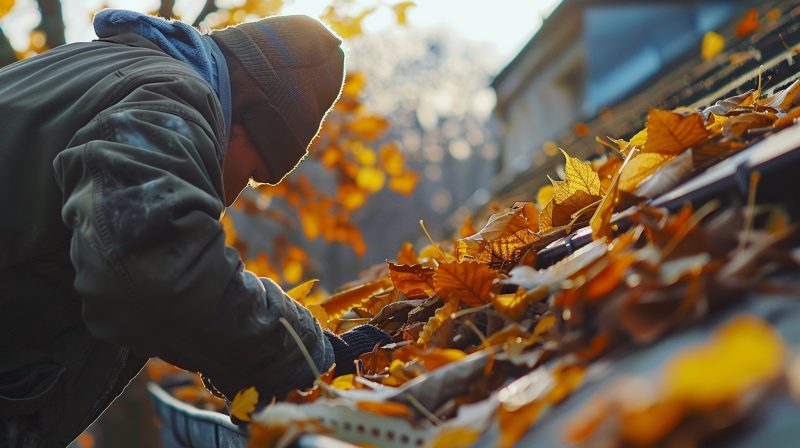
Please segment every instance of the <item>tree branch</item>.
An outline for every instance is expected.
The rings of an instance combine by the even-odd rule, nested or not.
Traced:
[[[36,29],[45,33],[46,37],[46,44],[50,49],[65,44],[65,28],[62,13],[62,9],[60,0],[36,0],[41,14],[41,20]]]
[[[216,5],[215,0],[206,0],[204,5],[200,12],[196,18],[192,25],[195,27],[199,27],[200,23],[210,14],[217,11],[218,7]]]

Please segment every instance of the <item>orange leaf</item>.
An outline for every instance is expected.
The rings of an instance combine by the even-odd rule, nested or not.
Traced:
[[[389,188],[397,193],[405,195],[409,195],[414,192],[420,176],[416,173],[411,171],[405,171],[391,177],[389,181]]]
[[[392,286],[390,279],[383,278],[378,280],[360,285],[350,289],[334,294],[325,302],[321,305],[330,320],[337,319],[355,307],[363,304],[370,300],[374,295],[384,291]]]
[[[413,244],[409,242],[405,242],[402,246],[396,257],[397,262],[398,264],[413,265],[420,264],[420,261],[415,252]]]
[[[750,9],[745,16],[741,22],[737,25],[736,32],[736,37],[741,39],[755,32],[760,29],[761,25],[758,18],[758,12],[754,9]]]
[[[376,115],[365,115],[354,120],[348,123],[348,130],[367,140],[375,140],[381,137],[385,133],[388,128],[389,122],[385,119]]]
[[[382,416],[389,417],[408,417],[412,415],[412,410],[402,403],[387,401],[377,402],[379,401],[357,401],[355,404],[358,409],[363,411]]]
[[[695,112],[680,112],[650,109],[647,121],[647,139],[642,152],[675,155],[705,140],[709,135],[703,121],[702,115]]]
[[[389,273],[394,287],[401,291],[407,298],[427,298],[435,295],[433,276],[435,271],[431,268],[427,268],[420,265],[398,265],[391,263],[387,263],[389,269]]]
[[[285,293],[290,297],[301,304],[305,304],[305,300],[311,290],[314,286],[319,280],[317,279],[312,279],[301,284],[293,288]]]
[[[487,303],[491,300],[490,294],[492,283],[497,277],[497,272],[493,270],[484,264],[473,262],[458,263],[458,262],[441,263],[434,274],[434,282],[436,291],[443,299],[447,300],[451,298],[456,299],[468,306],[474,307]]]
[[[255,411],[255,407],[258,402],[259,395],[254,386],[240,391],[235,396],[230,406],[230,414],[241,421],[248,422],[251,420],[250,414]]]
[[[380,164],[387,173],[393,176],[400,175],[404,170],[405,159],[398,146],[396,143],[388,143],[381,146],[379,153]]]
[[[366,202],[367,196],[366,192],[354,184],[348,183],[340,185],[337,192],[338,201],[348,210],[354,210],[360,208]]]
[[[434,348],[417,355],[419,362],[429,371],[433,371],[450,363],[459,361],[466,357],[466,353],[460,350],[447,348],[443,349],[439,348]]]

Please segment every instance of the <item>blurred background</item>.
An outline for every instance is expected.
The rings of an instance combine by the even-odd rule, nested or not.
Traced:
[[[309,279],[319,278],[322,295],[356,278],[359,272],[394,257],[404,242],[427,245],[419,220],[423,220],[437,241],[472,229],[471,218],[478,228],[493,208],[510,206],[515,200],[534,200],[536,192],[563,164],[558,146],[583,159],[599,153],[596,134],[624,138],[641,128],[648,108],[690,105],[723,89],[723,85],[769,60],[757,41],[758,29],[778,26],[797,12],[791,1],[651,0],[415,0],[167,0],[156,1],[0,0],[0,65],[6,65],[65,43],[95,39],[91,24],[93,14],[108,6],[182,19],[204,31],[275,14],[307,14],[321,19],[343,37],[347,53],[348,78],[341,98],[312,149],[312,157],[278,186],[246,190],[224,219],[230,242],[240,250],[248,268],[289,288]],[[99,420],[82,446],[153,446],[156,432],[143,390],[137,383]],[[701,41],[712,30],[735,46],[723,56],[701,56]],[[757,21],[742,35],[742,19],[750,9],[757,10]]]

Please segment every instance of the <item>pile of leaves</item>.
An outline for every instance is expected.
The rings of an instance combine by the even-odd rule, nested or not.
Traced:
[[[491,216],[479,231],[466,222],[459,238],[428,246],[417,253],[411,244],[405,244],[393,260],[375,267],[331,296],[313,292],[314,280],[298,286],[288,294],[308,308],[325,328],[340,333],[367,322],[390,334],[394,341],[361,356],[355,375],[335,376],[335,370],[320,375],[312,389],[292,392],[286,400],[254,415],[259,394],[251,387],[233,400],[231,412],[241,420],[253,421],[252,446],[283,445],[304,432],[335,432],[302,410],[311,403],[330,403],[431,428],[429,446],[469,446],[491,427],[499,428],[498,446],[512,446],[544,415],[592,378],[597,362],[634,346],[653,343],[675,329],[690,326],[752,292],[790,291],[797,286],[775,282],[775,272],[797,272],[800,252],[787,248],[796,241],[797,228],[783,208],[755,203],[759,173],[751,175],[750,195],[741,205],[722,208],[713,200],[695,211],[689,204],[674,213],[644,203],[699,172],[800,118],[800,80],[779,92],[763,97],[760,88],[701,109],[651,110],[645,128],[628,141],[610,138],[602,140],[610,152],[589,164],[565,153],[564,176],[538,192],[536,202],[518,203]],[[757,316],[743,316],[727,323],[712,334],[707,344],[678,354],[664,365],[661,380],[630,379],[595,398],[573,416],[563,435],[564,443],[579,445],[694,445],[744,419],[769,392],[792,384],[785,343],[777,332]],[[575,228],[590,225],[594,241],[547,269],[535,269],[537,253]]]

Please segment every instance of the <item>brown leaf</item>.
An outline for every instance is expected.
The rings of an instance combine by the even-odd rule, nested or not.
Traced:
[[[444,300],[454,299],[459,301],[467,306],[474,307],[490,302],[490,292],[492,288],[492,283],[497,277],[497,272],[484,264],[473,262],[467,262],[461,263],[453,262],[440,264],[434,275],[434,282],[436,291]]]
[[[771,113],[754,112],[750,113],[746,113],[730,117],[722,124],[722,133],[727,137],[741,138],[751,129],[760,128],[772,126],[778,117]]]
[[[695,112],[680,112],[650,109],[647,122],[648,137],[643,149],[644,153],[655,153],[675,155],[705,140],[710,135],[704,124],[702,116]]]
[[[526,203],[518,202],[507,212],[492,215],[485,226],[477,233],[468,238],[464,238],[457,241],[457,253],[459,261],[475,261],[486,264],[493,263],[503,263],[516,261],[529,246],[538,239],[537,235],[531,230],[532,224],[528,222],[527,216],[534,216],[526,207]]]
[[[399,265],[391,263],[387,263],[389,269],[389,273],[394,287],[401,291],[407,297],[411,299],[416,298],[427,298],[436,294],[433,277],[435,272],[433,268],[427,268],[420,265]]]

